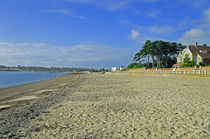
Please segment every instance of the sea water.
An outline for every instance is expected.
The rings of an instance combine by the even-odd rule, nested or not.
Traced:
[[[3,88],[13,86],[21,85],[23,84],[35,82],[44,80],[57,77],[58,76],[65,75],[65,73],[54,73],[38,72],[0,72],[0,88]]]

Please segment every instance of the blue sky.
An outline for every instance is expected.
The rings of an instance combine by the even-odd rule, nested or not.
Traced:
[[[163,40],[180,42],[184,44],[192,44],[196,41],[202,44],[210,44],[210,0],[5,0],[0,0],[0,65],[15,65],[38,66],[80,67],[103,68],[109,68],[113,66],[127,65],[131,62],[134,54],[140,49],[142,45],[147,39],[154,40]]]

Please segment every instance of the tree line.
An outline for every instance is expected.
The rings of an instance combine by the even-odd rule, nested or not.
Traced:
[[[142,67],[151,68],[169,68],[176,64],[177,60],[176,58],[180,51],[182,51],[187,46],[180,44],[182,43],[171,42],[167,42],[160,40],[153,41],[147,40],[138,53],[136,53],[133,59],[133,61],[136,63],[132,63],[127,67],[130,68],[138,68]]]
[[[10,67],[8,66],[0,65],[0,71],[24,71],[39,72],[80,72],[91,71],[89,72],[95,71],[94,69],[86,68],[75,68],[59,67],[44,67],[28,66],[29,67],[25,66],[20,66],[22,65],[14,66],[10,66]]]

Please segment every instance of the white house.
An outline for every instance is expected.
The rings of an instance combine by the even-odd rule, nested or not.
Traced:
[[[115,72],[113,71],[118,71],[120,69],[116,67],[112,67],[111,70],[111,71]]]
[[[197,65],[199,65],[200,62],[202,62],[208,65],[210,64],[210,47],[205,44],[202,46],[198,46],[197,42],[196,41],[195,46],[190,46],[186,47],[183,51],[181,51],[177,57],[177,64],[173,65],[176,66],[181,66],[183,63],[184,59],[186,55],[189,55],[189,58]]]

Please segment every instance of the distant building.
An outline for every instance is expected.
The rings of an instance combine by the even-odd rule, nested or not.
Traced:
[[[116,71],[122,71],[126,70],[127,67],[125,66],[122,66],[118,67],[113,67],[112,66],[111,71],[115,72]]]
[[[111,71],[115,72],[113,71],[119,71],[119,68],[117,67],[112,67],[111,70]]]
[[[120,66],[120,71],[125,71],[127,67],[125,66]]]
[[[185,57],[188,53],[190,60],[191,60],[197,65],[199,65],[200,62],[204,63],[208,65],[210,64],[210,46],[208,46],[205,44],[202,46],[198,46],[197,41],[194,46],[189,46],[181,51],[177,57],[177,64],[174,65],[174,67],[180,67],[183,63]]]

